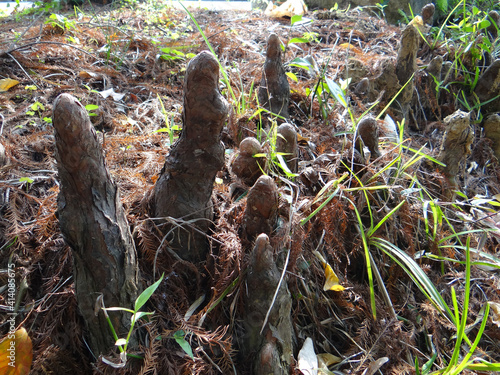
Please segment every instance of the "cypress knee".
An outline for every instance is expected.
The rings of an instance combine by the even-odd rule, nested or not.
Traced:
[[[403,31],[401,39],[401,44],[398,53],[395,71],[400,85],[402,86],[406,85],[398,97],[398,101],[402,108],[404,117],[407,118],[409,111],[409,105],[413,96],[414,86],[413,79],[409,82],[408,82],[417,69],[417,61],[416,61],[420,38],[420,36],[417,30],[413,25],[409,24]]]
[[[296,173],[298,170],[298,152],[297,133],[294,127],[288,123],[284,123],[279,126],[277,130],[276,149],[277,152],[282,153],[288,167],[292,173]]]
[[[440,167],[444,174],[450,187],[454,189],[457,185],[456,178],[460,170],[460,165],[467,155],[471,153],[471,146],[473,139],[473,130],[470,124],[470,113],[458,110],[451,115],[446,117],[444,121],[446,128],[438,159],[446,166]]]
[[[258,97],[260,105],[277,115],[288,118],[288,107],[290,95],[290,87],[282,64],[281,55],[281,42],[276,34],[271,34],[268,39],[266,53],[266,59],[260,85],[258,92]]]
[[[252,253],[246,281],[248,294],[245,300],[245,311],[244,324],[246,332],[244,345],[249,356],[254,359],[254,374],[288,374],[292,356],[291,299],[286,283],[286,277],[279,287],[275,301],[273,297],[279,284],[281,274],[273,258],[273,250],[269,243],[268,235],[261,234],[257,237]],[[266,316],[272,304],[272,309],[264,326]]]
[[[54,101],[53,118],[53,125],[55,129],[56,155],[59,176],[61,184],[58,200],[58,216],[62,233],[66,241],[72,249],[74,268],[74,280],[79,310],[85,321],[89,336],[89,345],[96,356],[112,349],[115,341],[103,313],[99,311],[101,304],[97,302],[100,295],[106,307],[120,307],[131,308],[138,294],[138,268],[136,262],[136,252],[117,187],[106,168],[102,150],[86,110],[75,98],[68,94],[62,94]],[[126,333],[130,325],[130,315],[114,312],[109,315],[119,336]]]
[[[221,141],[221,133],[228,111],[228,104],[218,90],[219,74],[219,64],[211,52],[203,51],[190,61],[187,68],[184,85],[183,129],[179,139],[171,150],[153,190],[151,214],[156,217],[171,217],[177,219],[182,228],[166,225],[164,233],[171,231],[168,244],[182,259],[194,262],[205,260],[208,250],[208,242],[206,237],[213,215],[213,209],[211,205],[211,197],[216,174],[224,166],[224,147]]]
[[[276,185],[273,179],[266,175],[259,177],[248,193],[247,203],[243,220],[243,237],[252,242],[258,234],[264,233],[268,235],[271,234],[277,218],[278,200],[278,194]]]

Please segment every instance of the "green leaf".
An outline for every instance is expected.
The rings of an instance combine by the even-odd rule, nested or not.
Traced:
[[[298,82],[298,79],[296,75],[292,72],[286,72],[286,75],[291,79],[296,82]]]
[[[185,340],[184,336],[185,334],[183,330],[179,330],[174,333],[173,337],[176,341],[186,353],[189,356],[194,360],[194,356],[190,344]]]
[[[125,311],[133,314],[135,312],[132,310],[127,308],[119,307],[111,307],[107,308],[102,308],[103,310],[110,311]]]
[[[29,184],[33,183],[35,181],[31,178],[27,177],[23,177],[19,179],[20,184],[21,183],[26,182]]]
[[[296,22],[300,22],[302,19],[302,15],[295,15],[291,17],[291,26],[293,26]]]
[[[292,38],[288,43],[288,44],[297,43],[308,43],[309,41],[308,39],[304,38]]]
[[[115,346],[123,346],[127,344],[127,340],[123,338],[121,338],[117,340],[116,339]]]
[[[136,313],[145,303],[146,303],[158,287],[163,279],[164,275],[163,273],[159,280],[144,290],[138,297],[135,302],[134,308]]]
[[[99,106],[94,104],[89,104],[85,106],[85,108],[87,111],[91,111],[95,110],[99,108]]]
[[[155,313],[151,312],[142,312],[141,311],[134,313],[131,317],[131,323],[134,324],[140,319],[145,316],[152,315]]]

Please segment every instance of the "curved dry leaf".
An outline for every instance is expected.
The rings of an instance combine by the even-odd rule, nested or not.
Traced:
[[[318,364],[319,369],[328,369],[328,367],[334,364],[339,363],[343,360],[339,357],[329,353],[320,353],[322,354],[317,354]]]
[[[9,90],[10,88],[15,86],[20,83],[19,82],[19,81],[12,79],[8,78],[4,78],[6,79],[0,79],[0,92],[5,92]]]
[[[339,280],[337,276],[334,272],[330,265],[327,263],[324,264],[325,274],[326,280],[323,289],[325,291],[329,290],[338,291],[342,291],[346,289],[341,285],[340,286]]]
[[[305,375],[318,375],[318,360],[314,350],[312,339],[308,337],[305,341],[298,355],[298,363],[297,368]]]
[[[490,311],[489,315],[491,319],[492,322],[500,328],[500,304],[496,302],[489,302],[490,306]]]
[[[25,375],[29,374],[32,363],[32,342],[25,328],[21,328],[13,334],[8,334],[0,344],[0,374],[7,375]]]

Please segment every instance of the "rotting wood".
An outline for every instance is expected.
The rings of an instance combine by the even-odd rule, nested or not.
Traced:
[[[169,247],[177,253],[181,259],[198,262],[205,260],[209,248],[206,236],[213,217],[213,209],[211,203],[212,190],[216,174],[224,166],[224,147],[221,141],[221,133],[228,111],[228,104],[218,90],[219,74],[219,64],[211,52],[203,51],[190,61],[187,67],[184,85],[183,129],[179,139],[170,151],[153,191],[150,214],[158,218],[174,218],[181,227],[167,225],[163,226],[163,234],[169,233]]]
[[[268,176],[264,175],[259,177],[248,193],[247,203],[243,220],[243,231],[242,236],[249,241],[253,241],[257,235],[264,233],[268,235],[271,233],[277,219],[278,197],[277,188],[273,179]]]
[[[254,374],[288,374],[292,357],[291,297],[286,284],[286,278],[280,283],[281,274],[273,258],[273,250],[269,243],[269,237],[265,234],[260,234],[257,238],[251,256],[250,264],[246,278],[246,284],[248,293],[245,300],[245,314],[244,318],[245,334],[243,338],[244,353],[253,360]],[[268,316],[268,310],[272,307]]]
[[[86,110],[74,97],[68,94],[62,94],[54,101],[53,124],[55,129],[56,155],[60,183],[60,191],[58,199],[58,216],[62,233],[66,241],[72,249],[74,268],[74,280],[79,310],[84,319],[89,336],[89,345],[96,356],[106,353],[112,349],[115,341],[101,308],[100,298],[107,307],[119,307],[132,308],[138,293],[138,270],[135,247],[128,225],[118,189],[107,170],[101,146]],[[130,325],[130,317],[119,312],[109,313],[113,324],[119,335],[126,333]]]
[[[258,92],[258,96],[259,104],[274,114],[284,117],[285,119],[289,117],[288,110],[290,95],[290,89],[286,74],[282,64],[281,53],[281,42],[276,34],[271,34],[268,39],[266,51],[266,59],[260,85]]]

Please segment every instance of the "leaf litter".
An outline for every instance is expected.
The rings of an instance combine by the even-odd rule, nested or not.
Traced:
[[[139,5],[116,9],[112,6],[85,9],[75,17],[57,17],[46,23],[42,13],[0,20],[0,77],[7,82],[0,97],[1,142],[5,158],[0,170],[0,244],[3,270],[11,253],[16,269],[16,286],[25,278],[28,287],[20,297],[19,314],[33,344],[32,373],[181,374],[250,373],[237,350],[244,312],[245,276],[251,244],[241,240],[241,229],[244,223],[247,185],[231,175],[229,155],[213,195],[215,218],[210,236],[211,254],[201,267],[172,256],[155,221],[147,216],[145,205],[169,150],[170,136],[157,130],[181,124],[182,85],[187,61],[192,55],[207,49],[203,38],[184,11],[160,7],[154,9]],[[486,301],[494,302],[494,324],[488,324],[478,350],[483,359],[500,362],[498,319],[499,285],[495,273],[499,269],[496,204],[487,198],[499,193],[499,167],[488,140],[475,135],[471,153],[457,179],[458,190],[467,196],[453,205],[445,200],[445,177],[435,164],[409,163],[403,174],[386,165],[409,162],[417,150],[437,158],[444,129],[442,121],[455,102],[430,103],[437,117],[418,133],[406,129],[401,138],[404,148],[380,138],[380,158],[368,158],[363,149],[355,146],[350,115],[341,103],[327,99],[324,107],[310,98],[319,74],[289,66],[297,81],[289,80],[291,90],[289,117],[299,134],[299,176],[286,184],[284,177],[273,176],[279,187],[278,219],[269,238],[279,260],[290,250],[287,272],[293,303],[294,355],[301,363],[299,349],[310,339],[317,353],[328,353],[343,359],[329,368],[344,374],[359,374],[382,367],[383,373],[414,373],[416,357],[423,364],[437,351],[437,366],[445,366],[454,345],[455,327],[425,297],[401,268],[376,247],[369,248],[393,306],[383,299],[380,285],[376,286],[374,321],[361,232],[375,225],[404,198],[407,202],[373,234],[402,249],[417,262],[451,307],[451,284],[463,297],[465,252],[452,233],[485,228],[484,217],[495,223],[493,233],[480,231],[470,233],[473,261],[485,267],[473,267],[469,324],[479,316]],[[154,318],[140,327],[143,342],[125,368],[117,370],[97,361],[88,350],[74,294],[72,275],[72,254],[61,235],[56,213],[59,187],[54,156],[54,139],[50,119],[53,99],[67,91],[94,110],[91,118],[105,151],[108,168],[119,186],[139,256],[141,277],[145,286],[153,283],[165,271],[165,280],[145,308],[155,312]],[[247,96],[247,109],[240,114],[234,107],[224,132],[226,155],[235,154],[240,141],[259,132],[256,98],[249,95],[251,87],[259,88],[268,35],[275,32],[286,46],[283,62],[310,56],[334,80],[347,79],[346,66],[362,69],[373,78],[397,52],[401,29],[356,9],[348,13],[314,12],[312,23],[291,27],[288,19],[270,19],[257,12],[192,10],[195,17],[225,68],[237,97]],[[353,88],[348,101],[357,119],[379,98],[370,96],[368,102]],[[423,211],[422,200],[440,203],[448,222],[435,210]],[[324,291],[326,265],[328,273],[339,287]],[[417,64],[427,65],[432,55],[422,47]],[[286,41],[307,34],[315,40],[287,45]],[[370,111],[376,116],[390,98],[385,98]],[[338,190],[321,190],[343,177]],[[192,312],[193,303],[206,294],[205,302]],[[190,344],[194,359],[177,343]],[[479,197],[487,197],[484,204],[469,204]],[[325,256],[324,262],[317,262],[315,250]],[[388,110],[392,118],[401,120],[396,110]],[[2,291],[0,305],[5,306],[5,295]],[[391,309],[395,309],[398,319],[392,319]],[[220,87],[229,101],[227,88]],[[42,104],[30,113],[35,102]],[[262,137],[263,148],[270,147]],[[234,191],[243,192],[237,200]]]

